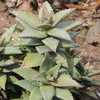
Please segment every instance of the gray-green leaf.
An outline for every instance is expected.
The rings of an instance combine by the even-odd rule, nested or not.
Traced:
[[[53,60],[50,56],[51,55],[46,54],[44,59],[40,67],[40,71],[41,73],[46,72],[51,68],[52,68],[53,65],[54,67],[54,63],[55,64]]]
[[[52,50],[46,46],[37,46],[36,49],[38,52],[38,53],[42,54],[43,53],[50,52]]]
[[[22,65],[24,68],[37,67],[41,65],[43,59],[43,55],[36,53],[28,53],[25,57]]]
[[[34,87],[32,91],[31,92],[29,99],[30,100],[42,100],[42,95],[41,95],[39,87]]]
[[[47,38],[41,41],[45,44],[45,45],[55,52],[56,52],[56,50],[59,44],[59,40],[58,40],[54,38],[51,37]]]
[[[36,71],[32,69],[28,68],[17,68],[12,71],[14,72],[27,80],[32,80],[40,74]]]
[[[71,92],[67,89],[56,88],[56,96],[61,99],[66,100],[74,100],[72,95]]]
[[[20,37],[27,38],[45,38],[47,36],[44,31],[41,31],[30,28],[25,29],[21,34]]]
[[[70,36],[67,32],[63,30],[58,28],[55,28],[53,29],[49,31],[48,30],[48,35],[59,38],[59,39],[63,39],[68,41],[72,41],[71,37]]]
[[[7,43],[11,41],[10,40],[14,31],[15,31],[16,25],[12,25],[11,27],[6,30],[3,34],[1,38],[3,40],[1,42]]]
[[[4,54],[9,55],[18,54],[22,54],[22,52],[19,47],[11,46],[7,46],[6,48],[5,46],[4,53]]]
[[[23,80],[18,80],[15,82],[13,83],[25,89],[26,90],[31,92],[34,87],[35,86],[33,86],[31,81]]]
[[[81,24],[83,23],[80,21],[76,21],[74,22],[65,28],[64,30],[67,31],[71,29],[80,25]]]
[[[66,9],[61,11],[60,11],[56,13],[53,17],[53,26],[57,25],[58,23],[71,13],[74,9]]]
[[[13,14],[24,23],[30,26],[31,27],[36,28],[40,23],[38,16],[39,15],[35,15],[30,12],[26,11],[13,11],[12,14]]]
[[[78,88],[83,87],[81,85],[71,78],[71,76],[66,74],[62,74],[62,76],[61,74],[57,81],[57,83],[52,82],[51,84],[58,87],[77,87]]]
[[[44,100],[52,100],[52,99],[55,94],[55,88],[53,86],[47,85],[42,85],[40,88],[40,90]]]
[[[3,89],[5,89],[6,82],[7,78],[6,75],[2,75],[1,77],[0,75],[0,87]]]
[[[16,46],[21,46],[19,47],[24,46],[36,46],[42,44],[39,40],[30,38],[19,38],[19,40],[14,42],[15,47]]]

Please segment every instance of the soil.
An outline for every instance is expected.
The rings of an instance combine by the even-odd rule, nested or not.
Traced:
[[[4,32],[4,30],[12,24],[14,23],[14,18],[9,14],[8,9],[5,3],[1,1],[0,2],[0,33]]]

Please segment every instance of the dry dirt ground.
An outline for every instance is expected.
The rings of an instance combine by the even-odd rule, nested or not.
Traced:
[[[81,27],[77,29],[80,33],[76,38],[76,40],[75,38],[76,42],[81,46],[78,48],[77,49],[78,54],[79,52],[79,56],[81,56],[82,60],[87,68],[100,69],[100,10],[99,5],[96,9],[94,5],[96,5],[96,4],[95,0],[92,1],[94,2],[87,2],[87,4],[82,4],[82,5],[87,6],[87,9],[80,9],[82,7],[80,5],[80,8],[79,7],[79,5],[77,10],[76,8],[76,12],[71,16],[75,19],[78,20],[82,20],[84,22],[82,26]],[[9,14],[8,10],[11,9],[16,9],[16,8],[12,8],[14,7],[14,3],[13,5],[10,1],[10,5],[9,2],[7,6],[7,3],[2,2],[2,0],[0,0],[0,34],[2,34],[5,29],[6,28],[8,27],[15,22],[14,18]],[[20,2],[20,6],[17,9],[31,10],[32,10],[32,9],[28,1],[26,0],[23,1],[25,2]],[[88,4],[89,3],[91,4],[92,9],[88,9]],[[66,5],[69,7],[71,6]],[[88,0],[86,0],[88,1],[90,1]],[[97,0],[99,1],[100,1],[100,0]],[[91,1],[93,0],[90,0]]]
[[[2,33],[6,27],[8,27],[10,25],[11,21],[8,17],[7,7],[6,7],[4,3],[0,1],[0,33]]]

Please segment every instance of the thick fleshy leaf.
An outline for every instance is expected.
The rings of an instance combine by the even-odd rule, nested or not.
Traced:
[[[18,54],[22,54],[22,52],[19,47],[12,46],[9,46],[5,47],[5,48],[3,53],[7,55],[13,55]]]
[[[61,29],[55,28],[53,29],[49,31],[48,30],[48,35],[59,38],[59,39],[63,39],[68,41],[72,41],[72,40],[69,34],[65,31]]]
[[[52,80],[57,78],[58,76],[59,70],[61,66],[62,65],[56,65],[50,69],[47,73],[47,79],[52,81]]]
[[[7,78],[6,75],[2,75],[1,77],[0,75],[0,88],[5,89],[6,82]]]
[[[41,54],[44,53],[52,51],[51,49],[46,46],[37,46],[36,49],[38,52],[39,53]]]
[[[60,22],[60,23],[56,25],[56,28],[58,28],[62,29],[66,31],[70,30],[80,25],[81,24],[83,23],[80,21],[68,20],[64,19],[64,20]],[[69,35],[73,38],[78,34],[80,33],[78,32],[69,32]]]
[[[78,80],[79,79],[82,77],[80,73],[78,71],[76,67],[73,68],[73,73],[72,74],[73,78]]]
[[[98,95],[99,95],[99,91],[98,90],[96,94],[94,91],[86,91],[84,92],[83,90],[84,94],[83,96],[86,95],[90,97],[91,98],[98,100],[97,94]]]
[[[58,53],[56,57],[55,60],[56,58],[56,63],[59,64],[60,64],[65,67],[68,67],[68,65],[66,57],[63,53],[59,53],[59,55]]]
[[[21,87],[26,90],[31,92],[34,87],[35,86],[33,86],[31,81],[23,80],[18,80],[15,82],[13,83]]]
[[[45,1],[42,5],[39,10],[39,16],[40,20],[44,23],[51,23],[49,22],[52,18],[52,17],[54,14],[53,10],[50,4],[48,3],[50,2]]]
[[[54,38],[50,37],[51,38],[47,38],[41,41],[45,44],[45,45],[55,52],[56,52],[56,50],[59,44],[59,40],[58,40]]]
[[[59,28],[64,30],[65,28],[74,22],[75,21],[69,20],[65,18],[65,19],[56,25],[56,28]]]
[[[11,81],[13,83],[17,81],[18,81],[17,77],[13,76],[10,76],[9,78]]]
[[[40,91],[42,95],[43,99],[44,100],[52,100],[52,99],[55,94],[55,88],[53,86],[47,85],[44,85],[40,86]]]
[[[16,17],[17,25],[18,28],[23,31],[25,29],[30,28],[32,27],[20,19]]]
[[[77,57],[75,57],[74,60],[74,65],[78,64],[80,62],[81,58]]]
[[[47,36],[44,31],[40,31],[30,28],[25,29],[21,34],[20,37],[27,38],[45,38]]]
[[[35,15],[30,12],[26,11],[13,11],[12,14],[13,14],[24,23],[30,26],[31,27],[36,28],[40,23],[38,16],[39,15]]]
[[[30,38],[19,38],[19,40],[18,41],[14,41],[14,46],[36,46],[42,44],[39,40]]]
[[[6,61],[2,60],[4,61],[0,61],[0,67],[7,67],[12,66],[16,63],[11,59],[10,59]]]
[[[71,29],[76,27],[82,24],[82,22],[80,21],[76,21],[74,22],[68,26],[64,29],[66,31],[71,30]]]
[[[43,59],[43,55],[36,53],[29,53],[25,56],[22,66],[24,68],[37,67],[41,65]]]
[[[2,52],[3,51],[4,47],[0,47],[0,52]],[[1,40],[0,40],[1,41]],[[0,42],[1,43],[1,42]]]
[[[13,35],[16,27],[16,25],[12,25],[11,27],[6,30],[6,32],[4,32],[1,38],[2,41],[0,41],[6,43],[10,42],[12,35],[12,33]]]
[[[22,100],[29,100],[29,93],[27,92],[23,92],[22,96],[19,98]]]
[[[56,13],[53,17],[53,26],[57,25],[59,22],[71,13],[73,13],[71,12],[75,10],[73,9],[67,9],[60,11]]]
[[[18,69],[14,69],[13,72],[14,72],[20,76],[26,79],[27,80],[32,80],[39,75],[39,73],[33,69],[27,68],[16,68]]]
[[[71,76],[64,74],[62,74],[58,79],[58,84],[61,84],[62,86],[66,85],[64,86],[75,87],[81,87],[81,85],[71,78]]]
[[[31,92],[29,99],[30,100],[42,100],[42,95],[41,95],[39,87],[34,87],[32,91]]]
[[[56,96],[61,99],[64,100],[74,100],[72,95],[70,91],[67,89],[56,88]]]
[[[70,77],[72,76],[66,74],[62,74],[62,76],[61,74],[56,83],[52,82],[50,83],[53,85],[59,87],[75,87],[80,88],[82,86]]]
[[[46,54],[42,63],[40,67],[40,71],[41,73],[46,72],[51,68],[52,68],[52,65],[53,67],[55,63],[52,58],[52,57],[49,56],[51,55]]]
[[[61,45],[62,43],[62,47],[67,48],[75,48],[79,46],[76,44],[72,41],[73,42],[67,41],[62,40]]]

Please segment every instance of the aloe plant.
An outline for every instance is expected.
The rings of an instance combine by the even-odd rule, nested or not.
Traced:
[[[81,24],[81,22],[77,21],[70,21],[65,19],[65,17],[69,16],[74,10],[75,9],[68,9],[60,11],[55,13],[48,2],[44,2],[43,7],[40,9],[39,14],[32,14],[31,12],[21,11],[13,11],[12,14],[16,16],[17,21],[16,25],[12,25],[2,36],[0,42],[1,47],[0,50],[0,56],[1,54],[0,61],[0,85],[1,89],[3,89],[9,100],[73,100],[81,94],[83,94],[95,99],[97,98],[95,92],[94,94],[90,91],[89,87],[94,86],[99,86],[99,82],[94,81],[89,77],[90,73],[86,70],[84,68],[81,64],[80,62],[80,58],[75,56],[73,53],[73,48],[77,47],[73,40],[74,36],[78,33],[69,31],[70,30],[75,27]]]

